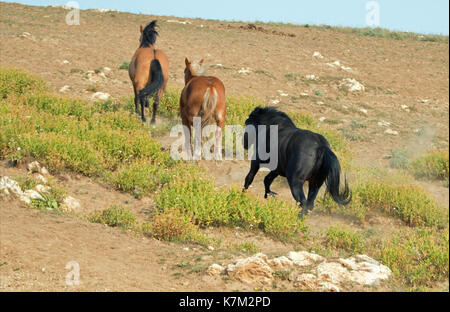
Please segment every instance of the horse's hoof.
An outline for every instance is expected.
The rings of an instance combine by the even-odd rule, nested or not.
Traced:
[[[269,195],[273,197],[274,197],[278,195],[276,192],[270,191],[266,193],[265,192],[264,198],[267,198],[268,196]]]
[[[156,120],[152,119],[150,123],[151,125],[155,125],[156,124]]]
[[[247,189],[244,187],[242,190],[243,193],[245,193]]]
[[[299,212],[298,217],[299,219],[303,219],[307,215],[309,211],[305,209],[303,209]]]

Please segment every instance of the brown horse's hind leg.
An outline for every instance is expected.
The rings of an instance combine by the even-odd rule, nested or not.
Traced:
[[[186,154],[185,157],[182,157],[186,160],[188,160],[192,159],[191,144],[191,129],[189,121],[185,118],[182,118],[183,130],[185,138],[185,148],[184,153]]]
[[[215,159],[218,160],[222,160],[222,137],[224,126],[224,122],[223,120],[219,120],[217,123],[216,136]]]

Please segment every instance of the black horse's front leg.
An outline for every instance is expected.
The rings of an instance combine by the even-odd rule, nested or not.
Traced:
[[[250,170],[245,179],[245,182],[244,187],[242,191],[245,192],[251,184],[253,182],[254,178],[260,167],[259,161],[253,160],[252,159]]]
[[[264,178],[265,192],[264,198],[267,198],[269,194],[270,195],[273,196],[277,195],[277,193],[271,191],[270,188],[271,185],[273,181],[279,175],[276,171],[272,171]]]

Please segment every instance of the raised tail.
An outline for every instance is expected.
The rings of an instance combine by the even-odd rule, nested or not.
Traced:
[[[208,87],[204,95],[203,99],[201,117],[202,115],[202,128],[209,123],[209,121],[211,117],[215,111],[217,103],[218,95],[216,89],[213,87]]]
[[[150,77],[152,77],[152,83],[139,91],[139,98],[144,99],[151,96],[160,89],[163,84],[164,80],[161,64],[160,64],[159,60],[155,59],[151,61],[150,68]]]
[[[341,205],[347,205],[351,201],[352,197],[351,191],[348,186],[347,180],[345,178],[344,185],[344,190],[340,194],[340,176],[341,170],[339,162],[335,154],[331,150],[330,148],[324,146],[320,148],[321,157],[322,159],[321,172],[326,175],[326,180],[327,190],[331,195],[335,202]]]

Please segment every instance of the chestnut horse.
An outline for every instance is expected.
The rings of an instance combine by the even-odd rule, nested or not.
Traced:
[[[132,58],[129,68],[129,75],[133,85],[135,96],[135,112],[139,114],[138,106],[141,105],[141,117],[143,122],[145,122],[144,107],[149,107],[148,98],[156,92],[156,97],[153,103],[153,113],[151,123],[154,124],[159,102],[163,95],[167,84],[169,63],[166,55],[163,51],[155,49],[154,45],[158,34],[156,30],[157,25],[155,19],[145,27],[140,26],[140,45]]]
[[[190,62],[187,57],[185,60],[185,86],[181,93],[180,102],[180,115],[184,128],[185,142],[185,146],[189,159],[191,156],[191,146],[190,142],[191,136],[191,127],[193,124],[194,117],[201,117],[201,129],[211,121],[215,121],[217,127],[215,135],[216,137],[215,156],[218,161],[222,156],[222,135],[225,123],[226,108],[225,101],[225,88],[221,80],[215,77],[209,76],[204,76],[203,60]],[[201,136],[196,135],[196,138],[201,138]],[[196,141],[194,145],[198,146]]]

